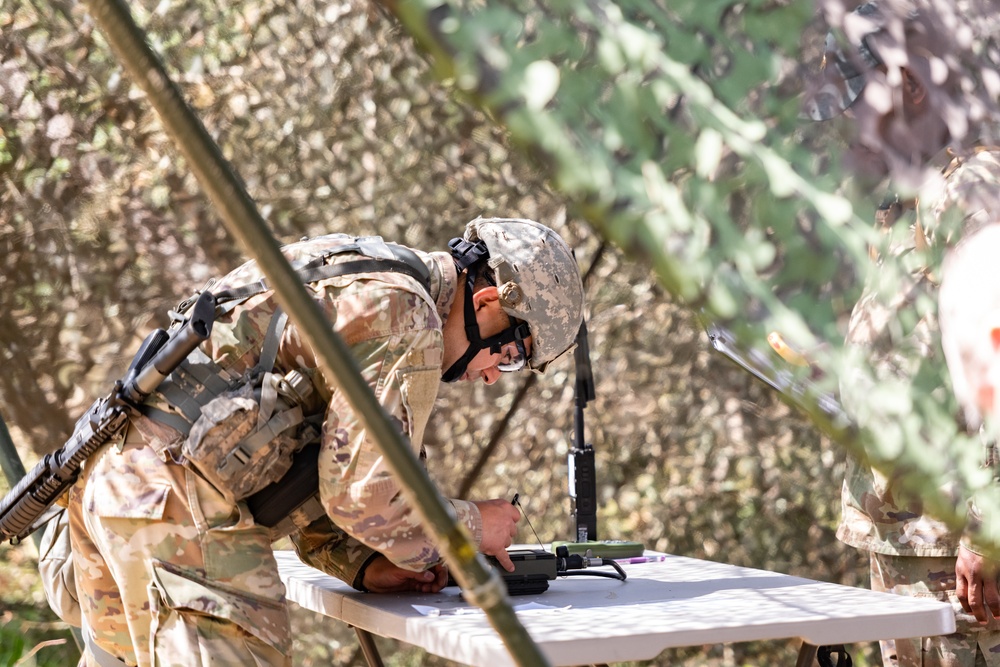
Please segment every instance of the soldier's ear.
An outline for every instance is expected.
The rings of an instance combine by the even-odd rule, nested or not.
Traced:
[[[901,70],[904,87],[913,104],[921,104],[924,100],[927,94],[926,88],[910,69],[905,67]]]
[[[993,351],[996,352],[1000,349],[1000,326],[994,326],[990,332],[990,337]]]
[[[499,300],[498,288],[494,286],[486,286],[476,291],[473,295],[473,304],[476,311],[477,311],[491,303]]]

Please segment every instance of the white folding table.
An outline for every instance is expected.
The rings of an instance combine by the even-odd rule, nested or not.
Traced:
[[[654,659],[663,649],[708,644],[795,638],[803,641],[797,665],[812,665],[818,646],[954,633],[955,617],[950,605],[932,600],[904,597],[765,571],[676,556],[665,556],[663,561],[624,565],[627,581],[593,577],[567,577],[554,580],[544,594],[510,597],[519,619],[552,665],[581,665]],[[514,664],[506,648],[482,611],[465,603],[457,587],[449,587],[436,594],[364,594],[300,562],[293,551],[281,551],[276,554],[289,599],[310,610],[354,626],[370,662],[379,660],[369,633],[406,642],[453,661],[478,667],[501,667]]]

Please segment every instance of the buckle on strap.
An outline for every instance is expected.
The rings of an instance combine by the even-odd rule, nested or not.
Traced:
[[[482,240],[473,242],[460,237],[450,239],[448,244],[452,255],[459,273],[482,260],[489,258],[489,251],[485,243]]]
[[[393,259],[395,258],[391,250],[381,236],[357,237],[356,244],[359,252],[367,257],[381,259]]]

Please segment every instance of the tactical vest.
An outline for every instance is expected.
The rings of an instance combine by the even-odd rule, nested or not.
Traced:
[[[311,378],[295,369],[282,376],[273,372],[281,338],[287,323],[287,314],[278,306],[272,316],[263,339],[258,364],[240,375],[221,366],[199,348],[194,351],[156,389],[160,401],[142,406],[144,416],[177,430],[184,438],[181,462],[203,477],[231,502],[246,501],[257,523],[271,528],[275,539],[288,535],[325,514],[318,496],[317,464],[325,405]],[[344,237],[351,242],[329,250],[294,269],[305,285],[343,275],[384,272],[402,273],[413,277],[430,293],[430,271],[421,259],[409,248],[384,242],[380,237]],[[247,285],[216,292],[217,315],[225,315],[250,298],[271,290],[265,278]],[[178,305],[171,315],[175,322],[184,322],[184,314],[196,300],[197,294]],[[327,263],[346,254],[359,255],[363,258]],[[161,409],[163,401],[170,409]]]

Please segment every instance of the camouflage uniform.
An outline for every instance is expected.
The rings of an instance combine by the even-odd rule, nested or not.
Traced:
[[[268,529],[255,524],[244,503],[229,502],[203,478],[177,462],[183,438],[168,426],[144,417],[133,422],[123,444],[108,444],[88,461],[79,483],[71,491],[70,520],[78,588],[85,621],[100,648],[130,664],[290,664],[289,623]],[[417,253],[432,275],[430,294],[413,277],[396,273],[350,274],[310,284],[309,289],[351,349],[361,372],[387,413],[397,421],[421,459],[423,435],[440,382],[443,353],[442,325],[456,295],[457,278],[454,262],[448,253]],[[441,554],[413,511],[401,498],[401,488],[343,394],[333,388],[318,386],[327,402],[319,462],[320,496],[329,518],[317,520],[293,539],[303,559],[351,584],[373,553],[382,553],[399,566],[419,572],[441,561]],[[218,320],[203,350],[224,368],[238,375],[255,365],[276,303],[272,291],[250,298]],[[291,322],[280,339],[275,371],[298,369],[314,377],[318,361]],[[333,235],[285,246],[285,255],[292,263],[305,262],[352,239]],[[456,515],[478,544],[481,540],[481,517],[474,503],[452,500]],[[214,292],[259,280],[263,275],[252,261],[212,286]],[[358,259],[348,253],[327,261]]]
[[[870,553],[872,589],[922,597],[932,597],[952,604],[956,613],[958,632],[947,636],[883,642],[883,657],[887,664],[935,666],[1000,665],[1000,623],[994,621],[986,628],[979,627],[973,617],[963,611],[956,597],[955,560],[962,536],[951,531],[943,523],[924,513],[921,499],[903,490],[895,477],[887,477],[858,461],[850,460],[842,491],[842,518],[837,535],[844,543]],[[876,292],[866,292],[853,311],[846,342],[868,348],[878,382],[905,382],[916,374],[922,361],[941,353],[937,322],[934,313],[920,313],[921,298],[935,299],[937,288],[934,273],[918,266],[894,297],[885,303]],[[951,206],[956,206],[964,218],[962,233],[969,234],[982,223],[997,219],[983,209],[993,198],[981,195],[1000,185],[1000,151],[982,150],[952,161],[945,171],[942,183],[922,193],[938,220]],[[842,395],[847,408],[858,415],[869,389],[861,377],[851,377],[841,384]],[[934,243],[934,234],[918,223],[912,226],[906,238],[890,240],[889,251],[901,255],[922,242]],[[908,333],[894,325],[907,313],[916,324]],[[947,239],[949,246],[958,239]]]
[[[59,618],[72,626],[77,627],[81,626],[80,606],[76,584],[69,530],[69,513],[63,510],[45,526],[39,546],[39,571],[47,601],[50,607]]]

